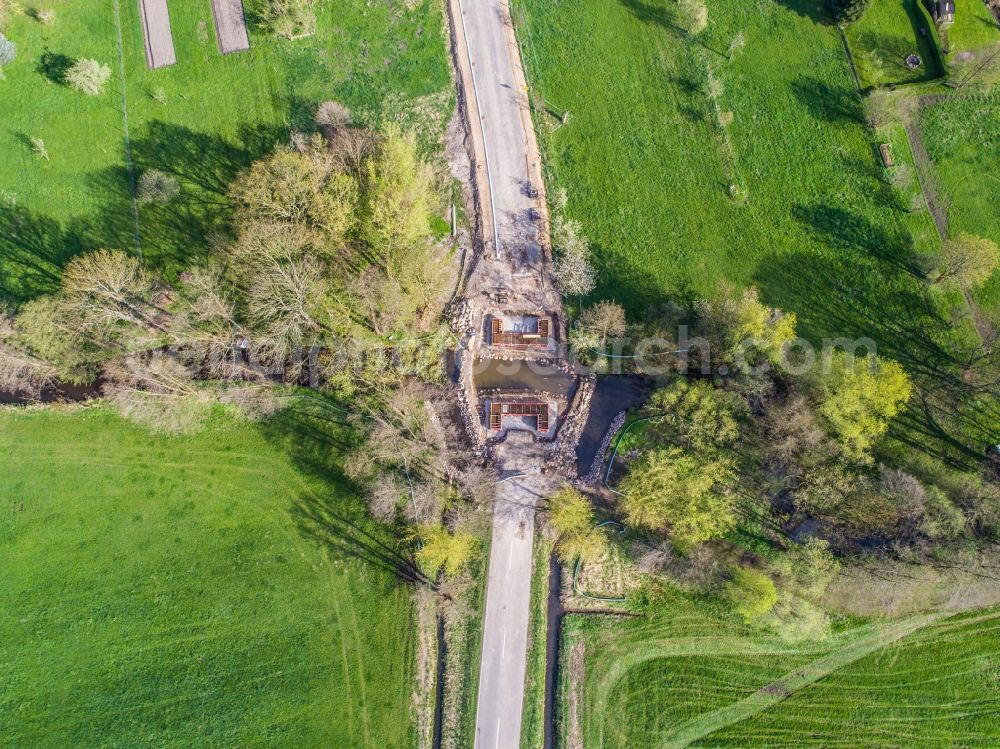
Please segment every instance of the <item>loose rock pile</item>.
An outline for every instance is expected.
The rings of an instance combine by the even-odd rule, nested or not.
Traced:
[[[600,482],[604,468],[605,456],[609,448],[614,437],[624,424],[626,419],[627,411],[621,411],[615,416],[603,438],[588,472],[585,476],[581,477],[581,483],[592,486]]]

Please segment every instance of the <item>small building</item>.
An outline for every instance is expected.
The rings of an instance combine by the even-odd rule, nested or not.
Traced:
[[[954,22],[954,18],[956,9],[955,0],[935,0],[933,4],[933,16],[935,21],[939,27],[944,28],[951,26]]]

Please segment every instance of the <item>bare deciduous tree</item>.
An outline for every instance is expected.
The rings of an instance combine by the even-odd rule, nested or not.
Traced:
[[[608,338],[619,338],[626,333],[626,320],[623,308],[615,302],[603,301],[585,309],[579,319],[578,324],[571,333],[572,343],[578,348],[587,348],[605,351]]]
[[[71,259],[63,270],[62,289],[66,304],[81,331],[87,332],[99,328],[108,328],[123,324],[129,324],[150,330],[160,327],[156,317],[158,311],[153,302],[155,287],[154,279],[142,266],[138,259],[118,250],[100,250]]]
[[[176,178],[160,170],[152,169],[142,173],[137,186],[137,198],[140,203],[154,203],[167,204],[179,193],[180,187]]]
[[[326,101],[318,106],[315,116],[315,121],[318,126],[332,130],[338,130],[345,127],[351,123],[352,115],[349,109],[341,103],[334,101]]]
[[[104,371],[105,380],[104,393],[125,417],[156,431],[179,433],[192,431],[200,426],[208,415],[214,400],[211,393],[195,385],[193,370],[165,352],[157,351],[147,355],[130,355],[113,360],[106,365]]]
[[[556,217],[553,228],[553,241],[556,251],[554,274],[562,290],[565,295],[585,295],[592,291],[596,283],[594,270],[591,264],[589,243],[583,234],[581,225],[575,221]]]

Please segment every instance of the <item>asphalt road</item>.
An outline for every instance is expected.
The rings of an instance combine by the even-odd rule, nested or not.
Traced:
[[[520,476],[499,483],[495,507],[488,577],[476,725],[475,749],[519,749],[525,686],[535,505],[537,499],[551,492],[550,480],[538,473],[543,454],[527,433],[513,432],[498,448],[497,460],[502,476]],[[466,45],[458,52],[469,57],[471,68],[485,151],[485,169],[490,188],[492,215],[497,237],[486,236],[489,252],[497,257],[483,273],[500,285],[508,286],[518,278],[535,279],[531,283],[540,293],[544,291],[539,281],[544,260],[539,241],[538,207],[529,182],[529,154],[522,108],[526,103],[526,92],[517,88],[514,64],[519,64],[509,36],[509,16],[499,0],[458,0]]]
[[[538,243],[537,199],[531,197],[529,174],[529,156],[521,107],[527,103],[527,94],[515,84],[513,51],[510,47],[507,32],[508,17],[499,0],[459,0],[463,11],[462,17],[475,86],[474,94],[478,102],[486,154],[486,169],[492,193],[492,212],[495,217],[500,247],[499,257],[513,265],[513,273],[522,270],[538,273],[542,260]],[[493,237],[485,237],[493,250]],[[503,262],[506,272],[512,270]]]
[[[534,515],[533,497],[517,479],[500,484],[494,518],[484,628],[476,729],[475,749],[515,749],[519,746],[524,695],[527,641],[528,637]]]

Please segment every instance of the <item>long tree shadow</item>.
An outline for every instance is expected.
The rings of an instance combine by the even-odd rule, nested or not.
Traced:
[[[98,199],[99,209],[90,215],[76,217],[64,223],[17,205],[0,205],[0,300],[15,306],[58,288],[62,267],[75,255],[101,248],[141,251],[146,264],[170,277],[209,251],[212,233],[226,228],[232,210],[226,193],[241,171],[273,149],[286,135],[284,127],[265,125],[243,125],[234,140],[155,120],[131,144],[137,174],[154,168],[177,177],[182,190],[167,204],[148,203],[139,206],[139,238],[138,242],[128,175],[123,166],[111,167],[86,176],[87,188]]]
[[[622,5],[634,14],[636,18],[642,22],[659,26],[663,29],[677,33],[690,42],[699,45],[704,49],[722,57],[727,57],[726,53],[712,47],[707,44],[698,37],[691,34],[682,26],[678,24],[674,14],[666,6],[653,4],[639,0],[618,0]]]
[[[959,346],[953,324],[933,303],[922,280],[913,271],[909,238],[877,227],[861,216],[829,206],[797,206],[793,213],[831,252],[774,257],[761,264],[756,279],[766,300],[796,313],[801,333],[818,344],[823,338],[873,339],[879,354],[900,361],[912,377],[917,393],[905,418],[900,421],[906,431],[903,438],[921,449],[955,461],[977,460],[981,454],[980,437],[988,427],[978,413],[965,407],[975,399],[963,377],[965,353]],[[936,445],[912,437],[918,434],[933,439]]]
[[[55,290],[59,285],[62,266],[74,255],[96,248],[93,237],[80,222],[65,227],[55,220],[20,206],[0,206],[0,301],[17,306],[35,297]]]
[[[188,127],[158,120],[148,123],[140,135],[132,140],[133,159],[138,174],[150,169],[156,169],[173,174],[189,185],[197,187],[203,194],[202,199],[208,198],[223,201],[233,181],[241,171],[270,151],[287,136],[287,129],[281,126],[258,124],[243,124],[234,139],[194,130]]]
[[[783,6],[801,16],[809,19],[818,24],[828,24],[832,25],[834,21],[828,10],[828,3],[823,0],[776,0],[777,4]]]
[[[792,94],[811,114],[814,118],[834,123],[842,122],[851,123],[860,123],[864,121],[862,103],[853,88],[842,86],[832,86],[826,81],[808,76],[804,76],[791,83]]]
[[[261,426],[266,437],[283,448],[299,470],[319,483],[324,488],[321,493],[306,491],[299,494],[290,511],[301,534],[326,548],[331,557],[351,558],[383,571],[404,582],[427,584],[431,582],[421,571],[403,544],[393,537],[391,531],[373,521],[360,497],[361,489],[344,474],[342,463],[344,456],[357,444],[357,437],[351,424],[325,406],[343,407],[327,396],[315,394],[307,401],[300,401],[280,412]],[[312,401],[326,401],[326,405]]]
[[[792,217],[805,226],[828,246],[872,258],[892,266],[897,270],[919,280],[923,275],[914,250],[912,237],[904,227],[895,224],[890,228],[877,226],[864,217],[837,206],[799,204],[792,207]],[[890,190],[885,190],[882,196],[888,205],[896,205],[896,199]]]

